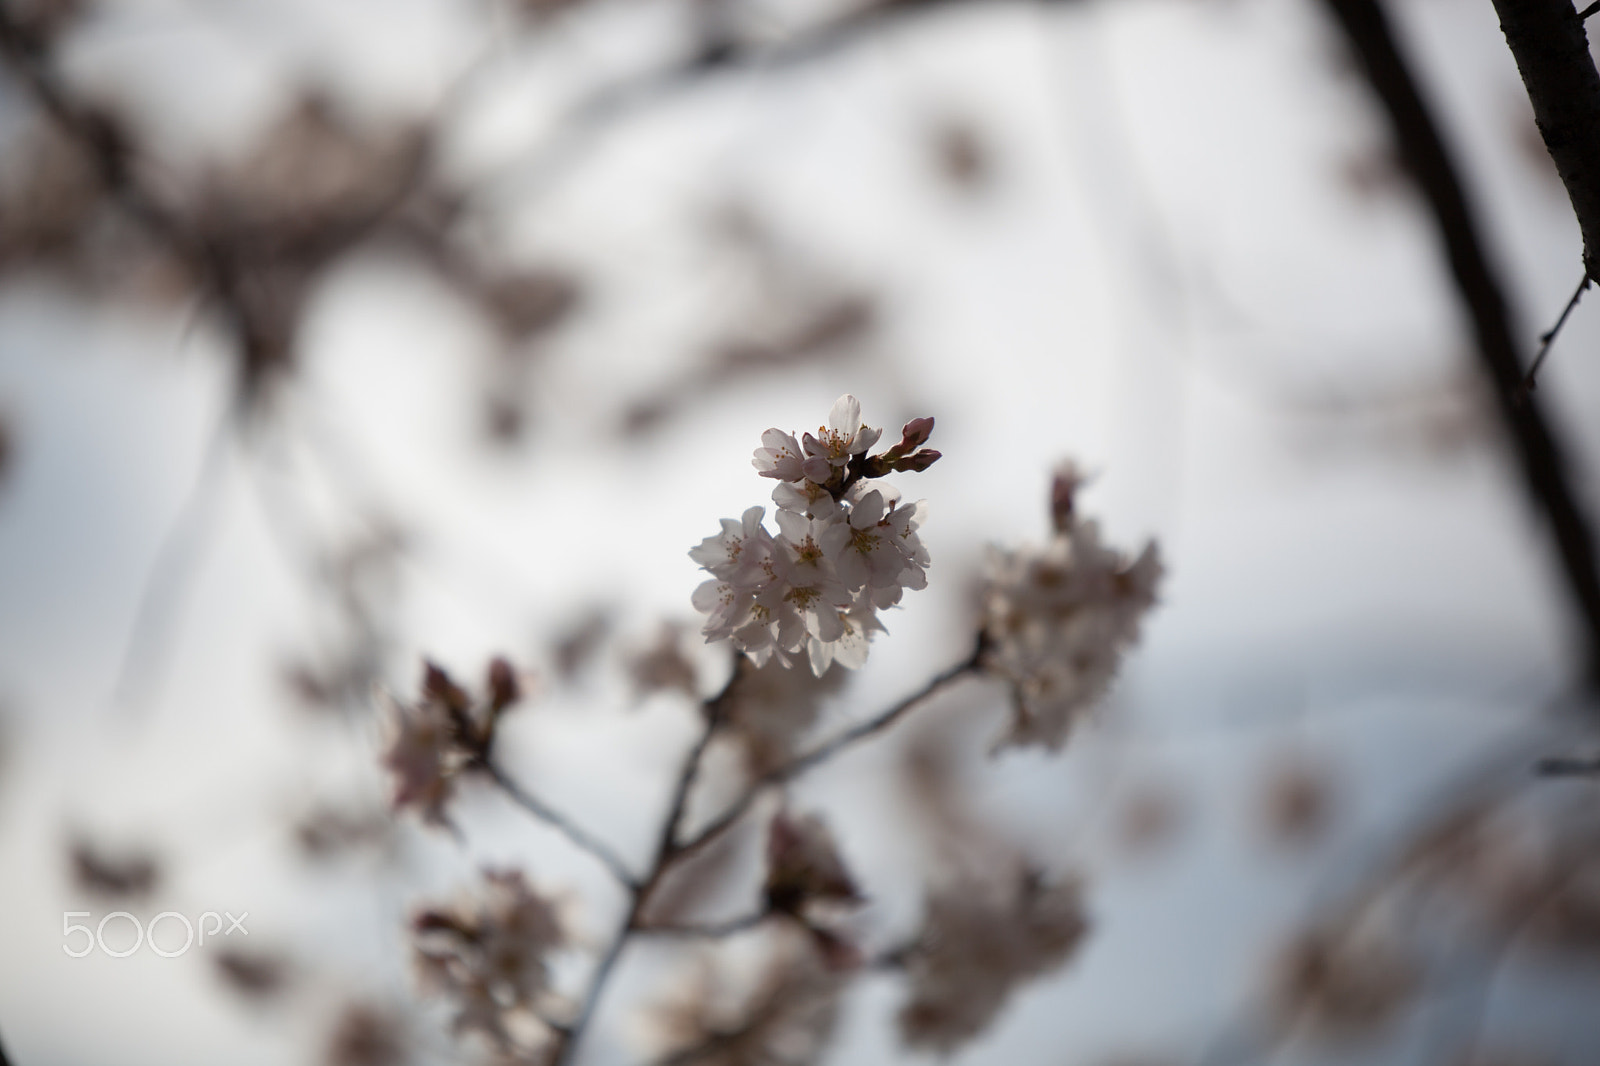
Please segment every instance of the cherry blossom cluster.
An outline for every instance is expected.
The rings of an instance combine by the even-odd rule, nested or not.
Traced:
[[[917,533],[926,515],[926,502],[904,505],[897,490],[880,479],[890,472],[923,471],[941,456],[924,446],[932,432],[932,417],[906,423],[900,443],[876,455],[867,455],[883,432],[862,423],[859,400],[846,394],[833,405],[827,426],[797,438],[774,427],[764,433],[753,463],[761,475],[781,482],[774,491],[776,536],[763,525],[765,507],[751,507],[739,520],[723,519],[721,532],[690,551],[690,557],[713,576],[694,592],[694,607],[709,616],[702,630],[708,641],[730,640],[759,666],[773,659],[787,667],[803,654],[818,677],[835,661],[854,669],[865,663],[871,633],[884,630],[877,612],[898,604],[905,589],[924,589],[929,556]]]
[[[1053,484],[1052,511],[1055,535],[1043,548],[993,551],[984,598],[984,669],[1013,683],[1015,718],[1006,743],[1060,749],[1076,721],[1106,693],[1124,654],[1137,639],[1142,619],[1155,603],[1163,569],[1153,541],[1134,560],[1102,541],[1098,523],[1077,516],[1074,497],[1084,478],[1070,464],[1058,470]]]

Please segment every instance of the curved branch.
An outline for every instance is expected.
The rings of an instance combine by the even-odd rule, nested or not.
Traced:
[[[1490,383],[1528,491],[1549,524],[1570,595],[1581,621],[1585,682],[1591,690],[1600,689],[1600,571],[1596,561],[1593,528],[1572,486],[1565,458],[1535,397],[1523,391],[1521,362],[1503,285],[1490,264],[1475,214],[1440,129],[1400,48],[1379,0],[1324,0],[1358,58],[1360,69],[1388,115],[1401,161],[1422,193],[1440,239],[1462,304],[1470,318],[1480,365]],[[1502,3],[1567,3],[1563,0],[1498,0]]]
[[[481,768],[510,799],[564,836],[576,846],[599,860],[621,884],[631,891],[638,888],[639,882],[624,860],[606,844],[566,816],[538,799],[510,778],[500,766],[492,761],[481,763]]]
[[[720,815],[693,837],[676,847],[673,858],[680,858],[698,851],[722,835],[740,820],[765,790],[793,779],[848,747],[886,730],[917,705],[954,681],[977,670],[981,643],[969,657],[934,676],[920,689],[879,714],[847,730],[803,755],[797,757],[760,776]]]

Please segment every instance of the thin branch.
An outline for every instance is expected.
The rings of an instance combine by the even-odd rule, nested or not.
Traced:
[[[643,915],[652,894],[676,858],[674,843],[692,788],[699,775],[704,756],[722,723],[721,708],[728,694],[746,667],[741,655],[722,690],[703,704],[704,727],[682,764],[659,833],[649,871],[643,881],[632,882],[628,909],[615,934],[598,961],[583,997],[577,1018],[569,1028],[557,1032],[548,1060],[550,1066],[566,1066],[574,1055],[593,1017],[611,975],[632,935],[643,928]]]
[[[1586,273],[1581,280],[1552,328],[1540,337],[1541,345],[1522,382],[1518,401],[1525,401],[1527,395],[1536,388],[1536,376],[1550,350],[1552,345],[1571,313],[1577,305],[1582,295],[1591,283],[1591,279]]]
[[[879,714],[849,729],[807,753],[779,766],[757,778],[737,800],[695,836],[677,847],[675,857],[679,858],[702,849],[737,823],[768,788],[787,782],[851,746],[887,729],[916,706],[956,680],[977,670],[980,645],[969,657],[935,676],[920,689]]]
[[[722,922],[704,923],[654,923],[641,926],[634,931],[641,935],[709,939],[721,939],[754,929],[774,916],[771,910],[765,909]]]
[[[1359,60],[1359,68],[1387,112],[1402,162],[1422,193],[1447,259],[1464,310],[1469,314],[1480,364],[1493,389],[1498,408],[1533,503],[1546,517],[1565,575],[1567,588],[1581,621],[1584,682],[1592,692],[1600,688],[1600,571],[1596,559],[1592,525],[1572,487],[1564,454],[1534,396],[1521,393],[1522,369],[1503,284],[1491,267],[1475,214],[1437,123],[1399,47],[1380,0],[1324,0]],[[1570,5],[1568,0],[1515,0],[1519,3],[1548,2]],[[1600,169],[1596,170],[1596,191],[1600,197]],[[1502,9],[1514,0],[1498,0]]]
[[[480,767],[497,786],[516,804],[566,837],[569,841],[601,862],[621,884],[631,891],[636,891],[640,883],[622,858],[609,846],[569,818],[533,795],[515,781],[494,761],[488,760]]]

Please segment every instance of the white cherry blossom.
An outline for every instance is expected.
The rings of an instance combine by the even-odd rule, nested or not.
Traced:
[[[763,477],[775,478],[784,482],[802,481],[805,477],[803,469],[804,459],[801,447],[792,434],[773,428],[767,430],[762,437],[763,446],[754,453],[753,464]]]
[[[738,520],[724,519],[720,534],[706,538],[688,554],[712,576],[695,590],[692,603],[707,617],[702,632],[708,641],[728,640],[760,667],[773,660],[786,667],[803,658],[819,678],[835,661],[852,670],[865,663],[872,633],[885,631],[876,613],[899,604],[905,588],[925,588],[928,554],[917,533],[926,515],[925,504],[902,505],[899,491],[873,473],[923,469],[939,456],[930,450],[915,451],[931,433],[932,419],[909,422],[899,446],[879,456],[866,456],[882,432],[861,423],[859,402],[848,394],[835,403],[827,425],[798,445],[791,433],[768,429],[752,463],[761,475],[780,481],[772,493],[778,532],[774,535],[763,524],[765,509],[753,506]]]
[[[819,427],[818,436],[803,434],[802,441],[805,458],[803,469],[807,478],[820,484],[826,483],[843,474],[851,458],[866,453],[881,436],[881,429],[871,428],[861,422],[859,401],[852,395],[846,394],[838,399],[831,409],[827,427]]]

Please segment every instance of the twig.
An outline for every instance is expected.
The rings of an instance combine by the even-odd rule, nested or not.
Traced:
[[[787,782],[852,745],[887,729],[917,705],[950,683],[976,670],[979,655],[976,649],[968,658],[938,674],[920,689],[881,713],[847,730],[809,752],[779,766],[757,778],[736,801],[697,834],[677,847],[677,858],[698,851],[716,839],[738,822],[766,789]]]
[[[1518,398],[1519,402],[1525,402],[1526,396],[1536,388],[1536,376],[1550,350],[1553,343],[1584,292],[1591,283],[1591,278],[1585,274],[1572,294],[1553,327],[1540,337],[1541,345],[1522,382]]]
[[[765,909],[722,922],[704,923],[652,923],[641,926],[635,930],[638,934],[688,938],[721,939],[756,928],[772,917],[774,912]]]
[[[584,994],[577,1018],[569,1028],[558,1031],[548,1058],[549,1066],[564,1066],[570,1061],[590,1023],[611,974],[632,935],[641,929],[643,915],[652,894],[676,858],[674,843],[690,792],[699,774],[703,757],[722,722],[720,709],[727,694],[742,674],[742,656],[723,690],[704,704],[704,724],[700,734],[681,766],[658,837],[649,871],[642,881],[630,881],[630,898],[627,912],[597,964]]]
[[[1571,485],[1565,458],[1534,396],[1519,393],[1523,372],[1503,286],[1489,263],[1475,216],[1438,126],[1400,49],[1379,0],[1325,0],[1326,6],[1343,29],[1369,85],[1387,111],[1401,161],[1422,192],[1446,254],[1463,308],[1470,315],[1480,364],[1493,389],[1502,422],[1513,445],[1529,495],[1547,519],[1566,578],[1566,584],[1582,623],[1584,681],[1591,692],[1600,689],[1600,578],[1591,523]],[[1525,0],[1565,5],[1571,13],[1570,0]],[[1600,196],[1600,168],[1596,169],[1596,193]],[[1503,9],[1513,0],[1497,0],[1497,6]]]
[[[630,891],[639,888],[639,882],[626,863],[613,849],[566,816],[537,798],[508,776],[498,764],[489,759],[480,767],[508,797],[528,812],[560,833],[576,846],[599,860]]]

